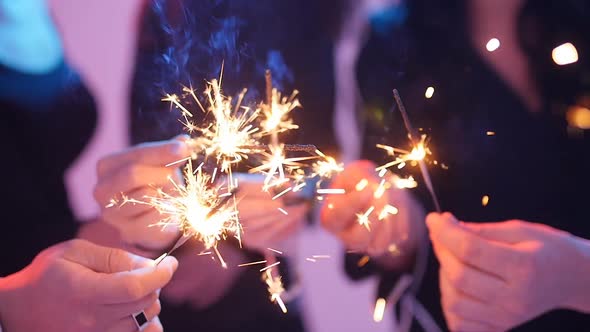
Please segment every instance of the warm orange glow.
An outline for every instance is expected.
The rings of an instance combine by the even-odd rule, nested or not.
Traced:
[[[490,198],[488,195],[484,195],[482,198],[482,206],[484,206],[484,207],[488,205]]]
[[[590,129],[590,110],[586,107],[576,105],[569,108],[567,112],[567,119],[569,126],[576,128],[585,130]]]

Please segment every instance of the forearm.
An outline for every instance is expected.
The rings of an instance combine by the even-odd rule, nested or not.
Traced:
[[[575,264],[573,264],[573,269],[565,276],[567,279],[574,278],[571,281],[572,285],[570,295],[566,301],[564,307],[574,310],[590,314],[590,241],[582,238],[572,236],[572,243],[575,249]]]

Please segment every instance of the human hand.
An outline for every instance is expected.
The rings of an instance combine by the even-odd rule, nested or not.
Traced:
[[[375,165],[368,161],[357,161],[347,166],[344,171],[335,178],[331,187],[344,189],[347,194],[339,195],[327,195],[321,213],[322,224],[326,229],[334,234],[350,249],[365,252],[375,257],[401,249],[408,251],[414,249],[417,242],[417,235],[422,227],[423,211],[413,199],[408,191],[395,188],[388,189],[381,195],[375,194],[381,180],[375,171]],[[372,207],[373,211],[369,216],[369,223],[366,227],[359,222],[358,214],[366,214]],[[362,188],[357,186],[360,182],[366,180],[366,184]],[[387,213],[386,207],[394,207],[389,213]]]
[[[158,252],[169,246],[178,234],[178,230],[171,227],[161,228],[152,226],[162,219],[160,213],[154,208],[148,205],[129,203],[118,206],[107,206],[113,198],[119,198],[123,195],[128,198],[143,201],[146,196],[158,196],[157,188],[169,192],[173,187],[170,179],[179,184],[183,183],[179,165],[166,167],[166,165],[188,157],[191,153],[185,142],[186,137],[182,135],[170,140],[140,144],[119,153],[108,156],[99,161],[97,168],[98,178],[94,193],[95,198],[102,208],[102,219],[116,227],[125,243],[142,249],[142,253],[149,252]]]
[[[304,202],[287,205],[287,201],[294,198],[296,194],[292,193],[273,199],[274,194],[263,191],[264,177],[254,174],[235,174],[239,184],[237,193],[239,217],[244,231],[242,242],[245,247],[265,252],[269,247],[289,251],[286,241],[300,230],[305,223],[306,215],[309,210],[309,204]],[[279,208],[288,213],[286,216]]]
[[[82,332],[128,332],[137,331],[137,326],[130,315],[143,311],[147,315],[148,322],[142,331],[163,331],[157,316],[161,310],[157,292],[169,282],[179,263],[172,257],[166,258],[157,266],[150,260],[116,249],[98,246],[83,240],[73,240],[50,247],[39,254],[28,267],[18,272],[0,280],[0,313],[3,327],[7,332],[20,331],[36,332],[47,331]]]
[[[580,262],[584,261],[577,247],[576,238],[568,233],[544,225],[515,220],[503,222],[479,224],[458,222],[452,214],[428,214],[427,222],[435,253],[440,263],[439,277],[442,297],[441,302],[449,328],[453,331],[506,331],[553,309],[564,307],[573,308],[582,289],[587,287],[579,280]]]

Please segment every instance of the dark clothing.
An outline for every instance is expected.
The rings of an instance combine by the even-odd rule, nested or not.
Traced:
[[[459,0],[450,4],[409,5],[407,21],[385,27],[375,25],[359,66],[359,79],[367,107],[368,134],[366,155],[374,157],[377,152],[371,147],[376,141],[407,147],[406,131],[398,111],[391,109],[393,102],[391,90],[397,87],[416,127],[422,128],[431,137],[433,158],[440,164],[429,168],[443,209],[453,212],[460,220],[486,222],[516,219],[543,223],[590,239],[590,219],[586,207],[590,185],[590,133],[569,128],[565,120],[565,110],[583,97],[590,95],[590,58],[582,56],[576,64],[560,67],[551,62],[551,48],[571,40],[581,53],[590,47],[587,19],[588,11],[573,9],[561,2],[549,1],[527,5],[522,12],[520,37],[543,97],[544,110],[532,114],[507,85],[477,54],[469,41],[465,21],[465,10]],[[514,331],[578,331],[590,325],[590,316],[563,310],[552,312],[519,327]],[[430,261],[418,298],[441,326],[445,326],[441,308],[438,281],[438,263],[431,252]],[[422,184],[418,192],[428,209],[433,210],[430,199]],[[428,99],[423,95],[428,86],[436,88],[433,97]],[[481,205],[484,194],[490,197],[488,206]],[[408,168],[407,172],[414,173],[420,180],[419,169]]]
[[[21,73],[4,66],[0,65],[0,108],[2,116],[0,135],[2,158],[0,165],[0,172],[3,176],[3,184],[4,192],[1,203],[3,214],[2,230],[0,232],[0,243],[2,247],[2,263],[0,267],[0,276],[5,276],[16,272],[29,264],[39,252],[56,243],[73,238],[77,227],[69,205],[63,177],[66,170],[83,149],[94,131],[96,114],[92,98],[82,84],[78,76],[65,64],[61,64],[49,73],[37,75]]]

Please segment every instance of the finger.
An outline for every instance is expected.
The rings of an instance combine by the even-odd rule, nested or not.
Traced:
[[[277,209],[282,208],[282,203],[278,200],[272,200],[269,198],[264,198],[262,199],[246,199],[239,201],[238,205],[239,215],[241,219],[248,220],[254,220],[258,218],[263,218],[271,215],[276,218],[281,212]]]
[[[441,289],[441,302],[446,316],[449,317],[449,325],[452,331],[471,331],[471,328],[476,328],[475,331],[502,331],[500,325],[505,324],[505,313],[500,311],[497,307],[489,305],[471,297],[454,288],[443,273],[439,273],[439,281]]]
[[[64,249],[62,257],[69,261],[82,266],[95,272],[104,273],[108,274],[132,270],[149,266],[153,266],[153,261],[139,256],[134,255],[121,249],[99,246],[85,240],[76,239],[63,243]]]
[[[98,285],[95,290],[96,294],[93,294],[99,303],[110,304],[131,302],[136,301],[159,289],[163,288],[171,279],[178,265],[178,261],[169,255],[159,265],[141,268],[130,271],[111,274],[103,274],[97,277]]]
[[[102,218],[107,221],[115,220],[119,221],[123,221],[131,219],[147,212],[153,209],[152,205],[147,204],[152,197],[159,197],[158,190],[152,187],[144,187],[133,191],[126,196],[130,201],[113,207],[103,208],[102,214]]]
[[[343,188],[348,191],[353,190],[358,183],[362,180],[365,179],[371,182],[378,182],[377,178],[378,178],[376,170],[375,172],[376,165],[368,160],[360,160],[349,164],[345,167],[344,171],[339,174],[333,181],[331,186],[334,188]]]
[[[150,321],[148,325],[143,329],[143,332],[163,332],[163,327],[158,317],[156,317],[151,321]]]
[[[507,280],[514,267],[519,265],[523,260],[520,253],[512,248],[508,245],[494,241],[490,241],[478,236],[466,228],[461,226],[451,214],[447,213],[442,215],[434,213],[430,213],[427,218],[427,224],[432,241],[445,248],[462,262],[485,272],[499,276]]]
[[[516,244],[529,241],[532,238],[545,235],[548,230],[555,230],[549,226],[517,220],[509,220],[509,221],[489,223],[475,223],[463,222],[461,224],[479,236],[492,241],[501,242],[508,244]]]
[[[125,243],[141,247],[145,250],[156,251],[160,251],[171,244],[174,239],[178,237],[180,230],[176,224],[169,220],[164,220],[165,216],[161,214],[157,211],[153,210],[129,222],[119,222],[116,226],[119,230],[122,238]],[[163,224],[157,224],[161,222]]]
[[[494,302],[509,290],[507,290],[508,285],[504,280],[493,274],[489,274],[462,263],[446,249],[434,243],[433,247],[441,266],[441,271],[452,286],[466,294],[472,297],[479,299],[484,302]]]
[[[99,179],[94,191],[94,196],[98,203],[104,206],[114,197],[122,193],[126,195],[134,191],[146,187],[159,188],[169,184],[176,171],[172,168],[147,166],[138,164],[127,164],[115,170]]]
[[[246,246],[261,249],[265,249],[266,247],[280,244],[288,238],[296,234],[303,226],[303,219],[292,216],[286,216],[284,220],[275,220],[275,222],[268,224],[266,229],[264,229],[254,232],[249,232],[245,229],[244,232],[243,241]]]
[[[186,143],[187,135],[180,135],[173,139],[164,141],[144,143],[134,146],[119,153],[113,154],[99,161],[97,168],[98,176],[100,177],[127,164],[141,164],[151,166],[164,166],[190,156],[191,152]]]
[[[323,226],[329,231],[335,233],[340,233],[346,228],[356,223],[358,213],[364,213],[371,205],[373,198],[373,193],[369,190],[365,190],[361,191],[353,191],[343,195],[328,195],[321,211],[321,221]]]
[[[295,206],[284,207],[284,208],[279,205],[274,206],[270,209],[269,206],[262,207],[252,212],[249,208],[243,215],[240,209],[240,219],[244,229],[251,231],[257,231],[268,227],[268,225],[276,223],[284,223],[289,220],[295,219],[296,220],[304,220],[308,210],[309,210],[308,205],[304,204],[294,205]],[[261,203],[262,206],[265,203]],[[254,203],[252,206],[256,206]]]
[[[113,318],[120,319],[126,318],[135,313],[141,312],[152,305],[152,304],[158,300],[158,294],[155,292],[139,300],[127,303],[115,304],[109,304],[101,305],[100,310],[102,318],[103,316],[106,319],[112,320]]]
[[[119,320],[107,331],[112,332],[123,332],[138,331],[137,324],[132,316],[132,315],[137,313],[133,313]],[[151,324],[153,320],[156,326],[159,322],[159,319],[157,322],[156,320],[161,310],[161,305],[159,300],[156,300],[155,302],[143,311],[144,312],[148,322],[144,324],[140,331],[146,331]],[[138,311],[141,312],[142,310]]]

